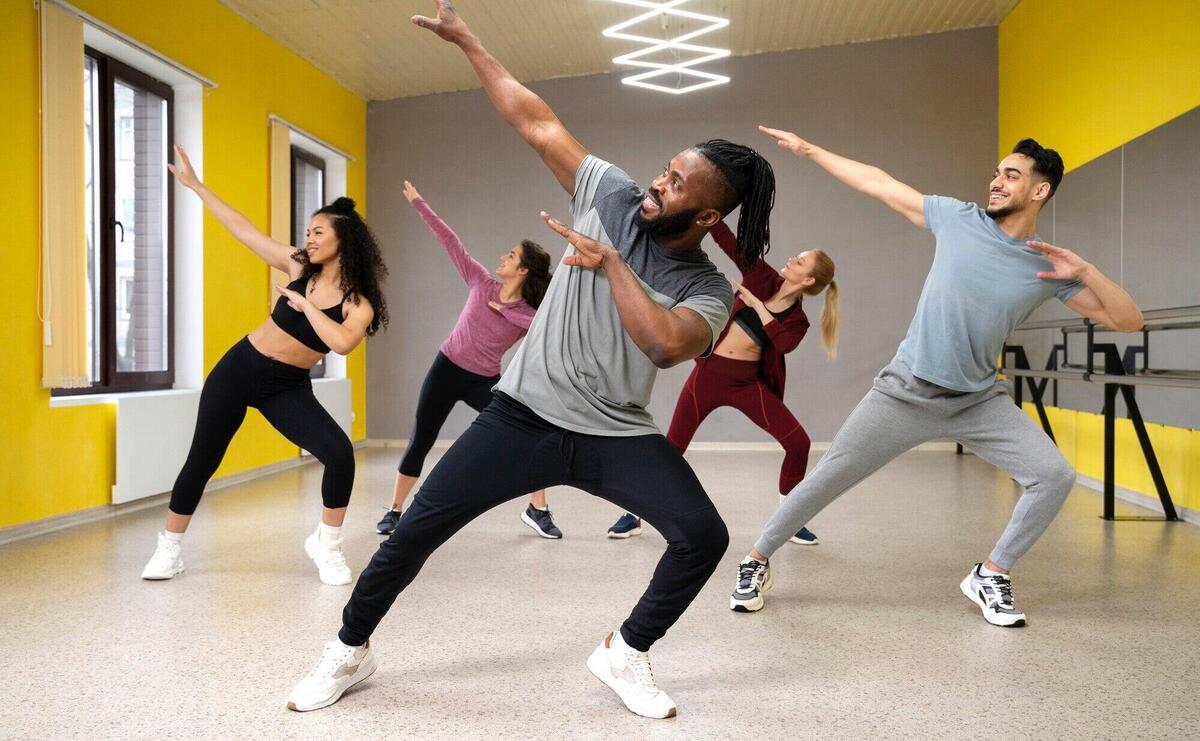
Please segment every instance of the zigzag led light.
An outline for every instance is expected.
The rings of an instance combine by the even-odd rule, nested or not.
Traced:
[[[730,56],[731,50],[686,43],[692,39],[716,31],[729,25],[728,19],[678,9],[690,0],[609,0],[616,3],[649,9],[645,13],[605,29],[602,34],[607,37],[649,44],[646,48],[615,57],[613,63],[645,68],[649,70],[621,79],[624,84],[675,94],[682,94],[729,82],[729,77],[691,68],[716,59]],[[699,21],[708,24],[698,29],[667,40],[627,33],[626,29],[661,15],[667,15]],[[672,64],[648,61],[643,58],[667,50],[677,50],[698,54],[697,58]],[[670,87],[649,81],[672,73],[699,79],[696,83],[682,87]]]

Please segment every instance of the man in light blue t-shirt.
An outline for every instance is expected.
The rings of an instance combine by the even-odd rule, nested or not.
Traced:
[[[767,558],[830,502],[900,454],[928,440],[951,437],[1000,468],[1026,488],[990,557],[975,566],[961,583],[962,592],[978,606],[990,624],[1005,626],[1024,625],[1025,615],[1013,605],[1009,571],[1043,533],[1058,512],[1075,481],[1075,472],[1048,437],[1014,404],[996,380],[997,362],[1007,336],[1046,300],[1054,296],[1081,315],[1119,331],[1137,331],[1143,324],[1141,312],[1127,292],[1072,251],[1041,242],[1036,233],[1037,216],[1060,183],[1064,168],[1059,154],[1025,138],[996,167],[985,208],[942,196],[926,196],[875,167],[850,160],[814,146],[791,132],[763,128],[781,147],[815,162],[843,183],[876,198],[935,236],[935,256],[911,324],[894,360],[879,373],[870,392],[849,416],[818,465],[786,498],[740,566],[730,608],[742,612],[758,611],[773,580]]]

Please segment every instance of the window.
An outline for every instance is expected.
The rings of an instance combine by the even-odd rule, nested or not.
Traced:
[[[88,341],[91,387],[56,391],[57,395],[170,388],[174,382],[172,282],[172,195],[166,166],[172,141],[173,95],[171,87],[88,47],[84,58],[85,102],[85,175],[88,290]]]
[[[325,163],[323,159],[296,146],[291,146],[291,212],[292,216],[291,245],[298,247],[304,247],[309,220],[313,212],[324,206],[325,178]],[[324,378],[327,363],[323,357],[320,362],[312,368],[310,374],[311,378]]]

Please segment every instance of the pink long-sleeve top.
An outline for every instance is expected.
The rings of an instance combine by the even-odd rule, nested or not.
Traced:
[[[507,304],[500,301],[501,283],[488,270],[468,253],[459,237],[421,197],[411,203],[447,253],[469,289],[469,295],[452,332],[439,348],[446,357],[463,369],[481,376],[496,376],[500,374],[502,357],[507,350],[525,335],[537,311],[523,299]],[[489,302],[494,302],[504,307],[499,312],[489,307]]]

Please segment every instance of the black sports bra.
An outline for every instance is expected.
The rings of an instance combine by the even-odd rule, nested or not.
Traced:
[[[734,317],[734,321],[738,324],[755,343],[761,347],[766,347],[770,340],[765,330],[761,319],[753,308],[745,305]],[[776,320],[782,320],[789,316],[801,303],[797,301],[781,312],[776,312],[768,310]]]
[[[330,349],[318,336],[305,314],[290,307],[286,296],[280,296],[272,312],[271,317],[276,325],[289,335],[311,349],[323,354],[330,353]],[[334,306],[320,310],[339,324],[344,321],[342,301]],[[287,289],[306,295],[307,280],[301,277],[288,284]]]

